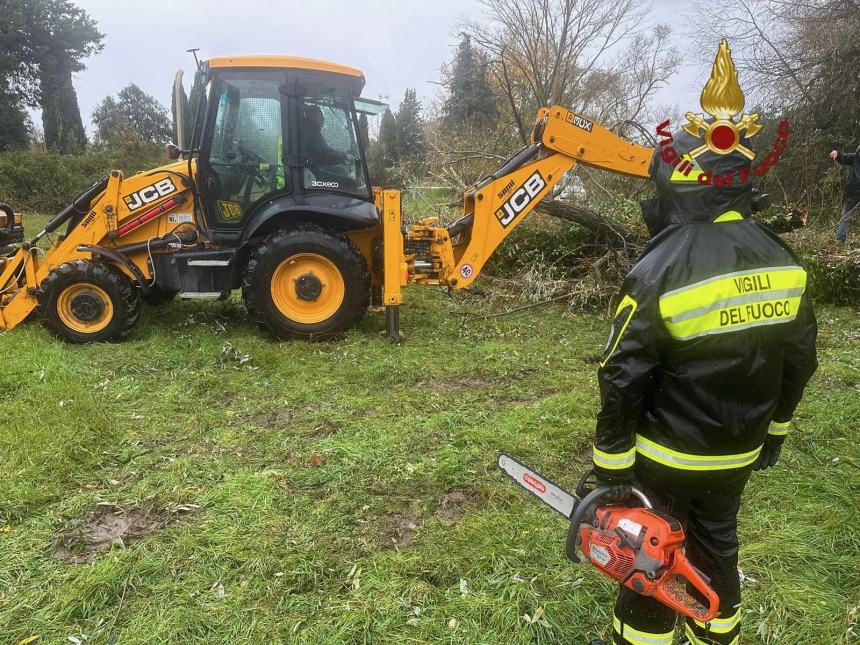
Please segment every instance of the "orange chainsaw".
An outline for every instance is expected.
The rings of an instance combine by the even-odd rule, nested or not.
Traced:
[[[542,475],[503,453],[498,459],[498,467],[519,485],[570,521],[566,548],[567,556],[575,562],[580,563],[579,552],[603,574],[642,595],[652,597],[677,612],[704,623],[718,616],[719,599],[708,579],[690,563],[683,551],[685,536],[683,528],[677,520],[654,509],[648,497],[634,486],[631,493],[641,502],[641,506],[599,505],[610,489],[604,488],[589,489],[588,482],[591,470],[582,477],[577,486],[577,495],[572,495]]]

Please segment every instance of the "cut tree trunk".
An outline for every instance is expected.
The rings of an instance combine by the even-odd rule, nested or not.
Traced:
[[[620,223],[607,218],[596,211],[585,207],[553,200],[542,200],[535,209],[551,216],[575,223],[595,233],[605,235],[610,241],[615,240],[618,245],[642,245],[645,241],[642,236]]]

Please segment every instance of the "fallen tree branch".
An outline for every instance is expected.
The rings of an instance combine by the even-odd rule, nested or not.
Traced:
[[[554,217],[575,223],[591,231],[609,236],[618,239],[621,246],[633,245],[639,247],[645,242],[639,234],[620,223],[607,218],[592,209],[572,204],[556,201],[550,201],[544,200],[539,203],[536,210]]]

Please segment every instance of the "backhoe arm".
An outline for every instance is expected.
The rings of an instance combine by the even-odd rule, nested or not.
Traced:
[[[505,168],[464,194],[464,210],[474,218],[467,243],[454,249],[456,265],[447,277],[447,283],[456,289],[468,286],[477,276],[487,260],[500,244],[577,163],[635,177],[647,178],[653,149],[633,144],[598,124],[559,106],[539,110],[533,134],[534,157],[516,168],[509,170]]]
[[[429,284],[442,284],[455,288],[464,288],[473,282],[497,247],[577,163],[629,176],[648,178],[648,171],[653,149],[631,143],[600,125],[559,106],[539,110],[533,134],[532,144],[519,152],[495,173],[464,193],[464,217],[447,228],[437,227],[435,218],[424,219],[406,233],[403,259],[408,271],[408,281]],[[387,299],[385,304],[396,304]]]

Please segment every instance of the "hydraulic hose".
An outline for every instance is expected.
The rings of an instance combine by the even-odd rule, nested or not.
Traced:
[[[93,198],[106,189],[108,181],[108,177],[106,176],[75,197],[71,204],[62,210],[47,223],[43,231],[36,236],[30,244],[35,244],[44,234],[53,232],[74,215],[85,215],[90,208],[90,204]]]
[[[164,248],[173,243],[190,244],[194,242],[199,238],[196,229],[189,229],[178,231],[178,233],[170,232],[159,238],[153,239],[147,242],[143,242],[114,247],[112,251],[126,255],[144,251],[149,251],[158,250]]]
[[[486,186],[503,176],[512,172],[525,164],[535,157],[542,150],[542,146],[539,142],[524,147],[510,158],[505,164],[494,173],[487,177],[477,184],[474,190],[479,191]],[[451,238],[453,238],[467,230],[473,225],[474,219],[474,214],[470,213],[452,224],[447,229]]]

